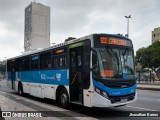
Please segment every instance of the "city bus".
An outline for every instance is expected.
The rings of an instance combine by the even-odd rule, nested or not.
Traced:
[[[47,98],[52,99],[57,101],[61,107],[65,108],[69,107],[70,103],[80,104],[84,106],[91,107],[107,107],[120,106],[125,105],[132,102],[136,100],[136,83],[134,61],[134,51],[132,42],[129,38],[116,34],[92,34],[80,38],[71,40],[66,42],[45,48],[33,51],[27,52],[19,56],[13,58],[7,59],[7,68],[8,86],[13,89],[15,89],[21,96],[25,93],[41,98]]]

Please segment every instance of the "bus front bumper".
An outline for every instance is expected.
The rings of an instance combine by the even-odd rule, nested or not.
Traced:
[[[94,93],[92,101],[92,106],[95,107],[111,107],[122,106],[136,101],[137,97],[137,95],[135,92],[134,98],[132,100],[128,100],[123,97],[119,97],[120,101],[115,102],[115,100],[114,102],[112,98],[112,101],[110,98],[106,98],[95,92]],[[126,97],[127,99],[127,96]],[[125,99],[122,99],[123,98]]]

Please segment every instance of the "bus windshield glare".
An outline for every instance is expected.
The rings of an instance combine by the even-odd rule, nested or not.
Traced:
[[[115,79],[119,78],[126,79],[134,79],[135,77],[134,68],[133,53],[132,49],[126,48],[116,48],[106,47],[102,47],[100,48],[95,48],[95,49],[97,56],[97,64],[95,68],[93,70],[93,76],[97,78],[105,79],[109,79],[113,78]]]

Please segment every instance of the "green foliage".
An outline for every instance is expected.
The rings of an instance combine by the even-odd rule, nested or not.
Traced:
[[[137,63],[140,63],[141,64],[143,68],[150,68],[155,71],[155,69],[160,67],[160,41],[156,41],[158,42],[155,42],[151,45],[145,48],[144,47],[139,49],[139,50],[136,51],[136,59]]]
[[[157,78],[159,78],[156,80],[160,80],[160,75],[159,74]]]
[[[150,46],[149,47],[148,49],[150,50],[151,62],[152,66],[150,67],[156,68],[160,66],[160,41],[158,41],[154,43]]]
[[[4,74],[6,69],[5,65],[1,64],[0,65],[0,73]]]
[[[145,54],[146,48],[142,47],[144,48],[140,48],[140,49],[136,51],[136,59],[135,60],[136,62],[141,64],[143,68],[145,66],[146,62],[144,60],[145,58]]]
[[[74,37],[67,37],[69,38],[65,39],[65,43],[66,42],[77,38]]]
[[[138,64],[135,66],[136,71],[142,71],[142,65],[140,63],[136,63]]]

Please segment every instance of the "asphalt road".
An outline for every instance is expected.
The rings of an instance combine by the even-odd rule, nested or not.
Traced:
[[[44,116],[51,117],[48,119],[84,119],[110,119],[115,120],[119,119],[121,120],[128,119],[139,120],[143,119],[148,120],[159,120],[160,118],[160,113],[159,113],[159,117],[145,117],[144,119],[143,115],[148,115],[148,114],[152,115],[156,115],[158,111],[159,112],[160,112],[160,95],[159,91],[143,90],[137,90],[138,96],[138,98],[136,102],[129,104],[125,106],[114,108],[88,108],[83,106],[72,104],[71,108],[69,110],[65,110],[65,109],[59,107],[55,101],[47,99],[42,99],[27,95],[23,97],[20,96],[15,92],[10,93],[10,92],[0,89],[0,107],[2,111],[20,111],[18,112],[27,111],[41,111],[42,115]],[[133,115],[137,114],[142,116],[140,117],[124,117],[132,114]],[[17,118],[14,119],[18,120]],[[46,112],[42,112],[42,111],[44,111]],[[43,118],[42,118],[40,119],[45,119]]]

